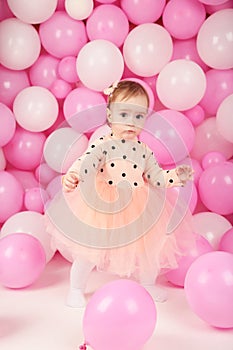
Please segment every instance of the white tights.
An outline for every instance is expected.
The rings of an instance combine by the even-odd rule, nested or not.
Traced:
[[[70,287],[67,299],[67,306],[78,308],[85,307],[86,301],[84,295],[89,275],[96,265],[88,261],[82,260],[75,260],[72,265],[70,273]],[[167,300],[167,291],[161,288],[156,285],[156,279],[145,278],[145,276],[141,276],[140,281],[141,285],[145,288],[156,302],[163,302]]]

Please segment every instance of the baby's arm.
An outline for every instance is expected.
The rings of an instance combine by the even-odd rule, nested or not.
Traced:
[[[186,182],[193,179],[193,170],[190,166],[186,165],[180,165],[173,169],[169,170],[163,170],[159,165],[154,157],[152,152],[148,149],[145,168],[144,175],[148,182],[157,187],[167,187],[165,188],[184,186]],[[149,156],[148,154],[149,151]]]

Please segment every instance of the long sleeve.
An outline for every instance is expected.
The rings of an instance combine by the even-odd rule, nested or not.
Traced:
[[[176,168],[169,170],[164,170],[160,167],[158,163],[154,157],[153,153],[147,146],[146,149],[146,159],[144,173],[144,177],[152,186],[166,188],[174,187],[179,186],[183,186],[183,183],[177,174],[176,169],[178,168]]]
[[[68,172],[75,172],[77,175],[80,181],[83,181],[85,177],[86,177],[91,174],[96,173],[98,169],[102,166],[105,161],[105,155],[103,151],[102,150],[102,142],[103,144],[102,138],[97,140],[88,147],[85,153],[74,162],[68,170]]]

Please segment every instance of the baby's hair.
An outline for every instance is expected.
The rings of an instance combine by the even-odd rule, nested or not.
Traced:
[[[117,100],[118,96],[122,96],[121,97],[122,100],[126,100],[132,97],[144,95],[146,97],[148,106],[149,106],[149,97],[146,91],[143,86],[138,83],[134,81],[126,80],[122,80],[124,81],[120,81],[110,94],[109,94],[107,103],[107,107],[109,108],[111,103]]]

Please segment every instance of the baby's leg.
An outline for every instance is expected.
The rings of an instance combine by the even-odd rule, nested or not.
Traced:
[[[72,265],[70,273],[70,288],[67,299],[67,305],[71,307],[82,308],[80,307],[85,307],[86,303],[84,295],[84,293],[89,275],[95,266],[94,264],[88,261],[80,260],[75,260]]]
[[[140,281],[141,285],[147,290],[155,302],[164,302],[168,299],[167,292],[164,288],[158,286],[156,281],[158,276],[157,276],[154,278],[147,277],[145,276],[141,276]]]

